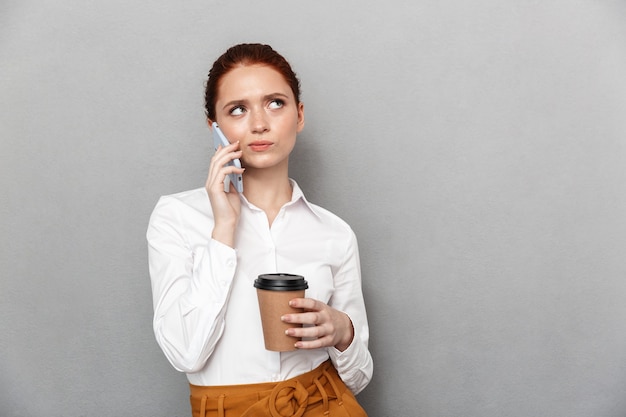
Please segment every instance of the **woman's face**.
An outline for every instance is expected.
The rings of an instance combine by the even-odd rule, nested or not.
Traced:
[[[304,126],[304,112],[302,103],[297,104],[292,90],[281,74],[270,66],[263,65],[240,66],[225,74],[219,82],[216,104],[216,121],[230,142],[240,141],[243,165],[248,169],[287,167],[288,158],[295,144],[296,136]]]

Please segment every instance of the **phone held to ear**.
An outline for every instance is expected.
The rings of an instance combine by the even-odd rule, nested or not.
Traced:
[[[224,182],[224,188],[225,192],[229,192],[229,184],[232,183],[237,191],[242,194],[243,190],[243,184],[242,175],[237,173],[232,173],[227,176]],[[220,144],[224,147],[230,144],[230,143],[224,135],[216,122],[213,122],[212,125],[213,129],[213,133],[214,149],[217,150]],[[241,163],[239,159],[234,159],[230,161],[225,165],[234,166],[241,169]]]

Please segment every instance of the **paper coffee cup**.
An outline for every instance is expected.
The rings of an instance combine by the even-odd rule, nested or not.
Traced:
[[[281,321],[281,315],[293,313],[301,313],[303,309],[297,309],[289,306],[289,301],[294,298],[303,298],[308,285],[303,276],[281,273],[260,274],[254,283],[257,293],[266,350],[274,351],[291,351],[296,349],[294,345],[299,338],[292,337],[285,334],[286,329],[293,327],[301,327],[301,324],[292,324]]]

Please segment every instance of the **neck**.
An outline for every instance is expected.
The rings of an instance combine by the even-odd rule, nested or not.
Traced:
[[[244,195],[248,201],[263,210],[266,213],[270,226],[283,205],[290,201],[292,197],[292,189],[288,177],[287,172],[279,173],[275,172],[271,173],[263,169],[258,170],[247,168],[244,177]]]

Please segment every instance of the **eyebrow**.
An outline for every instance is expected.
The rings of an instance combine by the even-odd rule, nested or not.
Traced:
[[[286,94],[278,92],[277,92],[265,95],[262,97],[262,101],[265,101],[277,98],[289,99],[289,96]],[[231,101],[226,103],[222,108],[223,109],[234,106],[245,104],[245,103],[250,100],[233,100]]]

